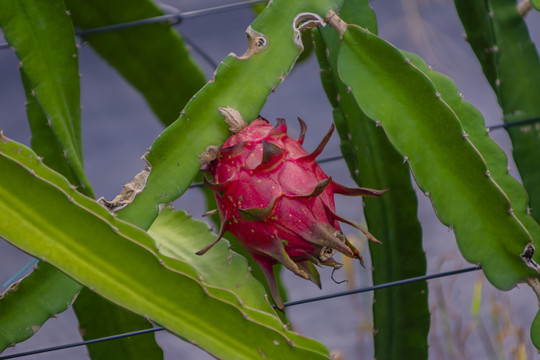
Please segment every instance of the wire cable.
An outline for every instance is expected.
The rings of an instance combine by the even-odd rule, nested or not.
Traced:
[[[381,289],[404,285],[416,282],[445,277],[480,270],[481,266],[473,266],[471,267],[449,271],[406,279],[396,281],[352,290],[294,301],[284,303],[284,307],[288,307],[340,297],[373,291]],[[165,330],[163,327],[153,327],[155,328],[146,329],[95,339],[50,347],[4,356],[0,356],[0,360],[4,360],[54,351],[81,346],[107,341],[115,340],[127,337],[140,335]]]
[[[201,56],[201,58],[205,61],[210,65],[212,69],[216,69],[218,65],[218,63],[213,60],[211,56],[193,41],[188,37],[184,34],[183,33],[182,37],[186,44],[190,47],[197,53]]]
[[[159,6],[168,14],[117,24],[90,29],[77,31],[76,35],[84,37],[85,36],[100,33],[120,30],[152,24],[164,23],[168,23],[173,26],[181,24],[183,20],[196,18],[201,16],[219,14],[228,11],[234,10],[259,4],[266,3],[266,0],[254,0],[250,1],[244,1],[201,9],[183,12],[173,6],[164,4]]]
[[[158,331],[164,330],[164,328],[160,327],[153,328],[135,331],[106,337],[83,341],[62,345],[39,349],[20,353],[9,355],[4,356],[0,356],[0,360],[4,360],[9,359],[33,355],[49,352],[65,349],[87,345],[95,343],[119,339],[127,337],[145,334]]]
[[[488,131],[491,130],[495,130],[505,128],[503,129],[508,129],[512,127],[517,126],[526,125],[535,123],[540,122],[540,117],[535,117],[537,118],[533,118],[516,121],[512,122],[508,122],[488,127],[487,126]]]
[[[331,294],[300,300],[287,302],[283,306],[288,307],[303,304],[330,299],[345,296],[362,293],[408,284],[416,282],[465,273],[473,271],[480,270],[481,266],[473,266],[471,267],[434,274],[416,277],[372,286]]]
[[[76,35],[83,37],[94,34],[125,29],[152,24],[163,23],[168,23],[173,26],[179,24],[186,19],[191,19],[203,16],[223,13],[229,11],[264,3],[266,3],[266,0],[253,0],[251,1],[242,1],[224,5],[183,12],[173,6],[162,4],[160,6],[166,14],[159,16],[132,21],[124,23],[116,24],[90,29],[76,31]],[[0,49],[5,49],[10,48],[9,44],[5,42],[0,44]]]

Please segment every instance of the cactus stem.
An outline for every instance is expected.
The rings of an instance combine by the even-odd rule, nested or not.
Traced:
[[[340,35],[340,39],[343,36],[347,29],[348,24],[343,21],[333,10],[331,10],[326,14],[325,18],[326,22],[328,22],[333,28],[337,30]]]

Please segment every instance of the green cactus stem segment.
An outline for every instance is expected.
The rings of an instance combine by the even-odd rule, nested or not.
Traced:
[[[479,141],[477,134],[485,136],[485,130],[482,125],[477,133],[474,129],[469,130],[468,120],[476,116],[461,102],[454,85],[421,68],[397,49],[364,28],[352,24],[348,25],[339,49],[337,63],[340,78],[350,90],[358,104],[374,123],[380,122],[386,135],[410,167],[420,188],[429,196],[440,220],[454,231],[460,250],[467,261],[481,264],[485,275],[493,285],[502,290],[509,290],[517,284],[536,274],[524,264],[519,256],[527,244],[532,241],[532,235],[524,224],[530,222],[516,195],[515,180],[506,175],[504,156],[495,161],[496,150],[489,143],[490,139]],[[338,30],[342,30],[343,22],[330,12],[328,19]],[[411,140],[419,133],[425,141],[419,142]],[[536,231],[537,226],[531,222],[530,230]],[[475,220],[475,226],[471,226],[471,215]]]

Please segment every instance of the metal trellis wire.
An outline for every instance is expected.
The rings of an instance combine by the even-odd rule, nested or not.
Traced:
[[[264,3],[267,0],[252,0],[239,2],[196,10],[183,12],[175,7],[165,4],[159,4],[160,8],[166,13],[165,15],[137,20],[128,22],[84,30],[77,30],[74,34],[82,38],[89,35],[112,31],[116,31],[146,25],[164,23],[168,23],[173,26],[178,25],[184,20],[203,16],[216,14]],[[206,62],[213,68],[217,68],[217,63],[200,47],[196,43],[192,41],[183,34],[184,41]],[[0,50],[10,48],[9,43],[0,43]]]
[[[164,4],[159,5],[166,14],[161,16],[142,19],[134,21],[95,28],[94,29],[80,30],[76,31],[76,35],[83,37],[87,35],[95,34],[110,31],[120,30],[145,25],[163,23],[168,23],[172,25],[177,25],[186,19],[196,18],[202,16],[216,14],[260,4],[268,2],[265,0],[254,0],[250,1],[242,1],[229,4],[211,7],[207,8],[184,12],[172,6]],[[5,49],[10,48],[10,44],[3,42],[5,43],[0,43],[0,49]]]
[[[466,273],[474,271],[481,270],[480,266],[472,266],[466,268],[406,279],[367,287],[330,294],[322,296],[309,298],[301,300],[286,302],[283,307],[288,307],[320,301],[335,298],[373,291],[391,287],[404,285],[416,282]],[[50,352],[70,348],[119,339],[134,336],[146,334],[166,330],[162,327],[155,327],[153,328],[145,329],[106,337],[90,340],[77,342],[30,351],[4,356],[0,356],[0,360],[4,360]]]

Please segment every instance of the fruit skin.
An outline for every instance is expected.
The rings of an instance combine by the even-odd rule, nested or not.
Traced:
[[[236,133],[229,137],[220,149],[209,148],[203,167],[212,178],[212,182],[205,177],[204,183],[214,190],[221,221],[221,229],[217,239],[196,254],[203,255],[228,231],[235,236],[261,267],[267,279],[272,296],[278,308],[283,308],[273,272],[273,265],[280,263],[300,277],[310,280],[321,287],[319,275],[314,265],[324,265],[338,268],[342,266],[331,257],[337,251],[353,258],[358,258],[363,266],[361,255],[340,231],[339,221],[358,227],[371,241],[377,241],[367,230],[352,221],[342,218],[335,213],[334,193],[352,196],[378,196],[387,191],[362,188],[349,188],[338,184],[325,174],[315,160],[325,147],[334,129],[333,125],[318,147],[309,155],[302,146],[307,125],[299,118],[302,132],[297,140],[287,136],[287,127],[283,119],[277,119],[277,125],[272,127],[267,120],[260,117],[246,126],[236,126]],[[222,111],[226,116],[231,114]]]

